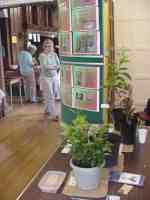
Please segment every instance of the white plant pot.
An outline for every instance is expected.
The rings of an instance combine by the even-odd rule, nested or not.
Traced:
[[[146,138],[147,136],[148,130],[144,128],[140,128],[137,130],[138,138],[139,143],[144,144],[146,142]]]
[[[72,161],[73,160],[70,160],[70,164],[73,169],[74,173],[77,183],[78,187],[82,190],[92,190],[96,189],[100,181],[101,169],[100,167],[86,168],[81,168],[77,166],[74,165]]]

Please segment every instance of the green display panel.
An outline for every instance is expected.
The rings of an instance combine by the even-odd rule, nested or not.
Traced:
[[[103,72],[104,68],[103,55],[103,24],[102,26],[103,18],[102,20],[103,15],[102,12],[103,0],[68,0],[64,1],[60,0],[59,10],[63,9],[62,10],[62,15],[64,19],[60,19],[60,23],[59,43],[60,49],[61,71],[61,94],[62,104],[61,119],[65,122],[70,123],[79,112],[85,114],[89,122],[94,123],[99,123],[103,122],[103,110],[101,109],[101,105],[103,102]],[[70,14],[69,15],[69,22],[67,18],[67,25],[63,24],[66,17],[66,13]]]
[[[70,62],[79,63],[77,62],[84,63],[93,64],[93,62],[96,66],[98,63],[99,67],[101,65],[103,65],[103,56],[98,56],[92,57],[91,55],[85,56],[80,55],[74,56],[76,55],[68,56],[60,55],[61,63],[69,62],[72,63]]]

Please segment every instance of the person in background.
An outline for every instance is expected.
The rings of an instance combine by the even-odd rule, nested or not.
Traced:
[[[30,45],[26,50],[22,50],[19,55],[18,57],[18,61],[20,73],[22,75],[24,84],[25,98],[26,102],[30,102],[35,103],[37,102],[36,91],[36,84],[35,75],[33,67],[35,63],[34,64],[33,57],[31,57],[35,54],[36,50],[36,46],[32,45]]]
[[[43,94],[44,100],[44,112],[48,115],[51,120],[57,121],[58,119],[58,115],[55,103],[55,97],[57,94],[57,89],[58,91],[56,80],[57,82],[58,77],[57,73],[59,69],[60,65],[60,63],[57,55],[54,51],[54,45],[52,40],[50,39],[46,39],[43,43],[43,52],[39,55],[39,59],[41,68],[41,73],[40,77]]]
[[[5,116],[5,110],[6,102],[5,104],[6,100],[6,96],[4,92],[0,89],[0,118]]]

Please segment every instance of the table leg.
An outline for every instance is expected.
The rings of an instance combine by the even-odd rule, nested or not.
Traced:
[[[12,85],[11,84],[9,85],[10,89],[10,103],[12,106],[13,102],[12,91]]]
[[[22,100],[22,84],[20,79],[19,86],[19,91],[20,101],[21,105],[23,101]]]

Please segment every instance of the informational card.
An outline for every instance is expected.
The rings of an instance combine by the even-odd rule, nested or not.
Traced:
[[[143,186],[144,184],[145,177],[141,175],[137,174],[129,173],[125,172],[121,172],[113,171],[110,174],[109,181],[115,182],[128,184],[130,185]]]
[[[99,22],[98,11],[98,7],[94,7],[92,4],[92,6],[77,8],[79,9],[73,9],[72,12],[72,30],[75,31],[85,31],[92,30],[90,31],[94,30],[94,31],[99,29]]]
[[[59,0],[58,6],[59,4],[59,30],[62,31],[69,31],[70,29],[70,15],[69,4],[69,0]]]
[[[132,185],[123,184],[119,190],[118,191],[119,194],[127,195],[133,190],[134,186]]]
[[[73,107],[75,108],[91,111],[99,112],[99,92],[98,90],[88,89],[77,88],[73,88]]]
[[[76,55],[99,55],[100,53],[100,33],[96,31],[91,31],[93,32],[73,32],[73,54]]]
[[[68,86],[63,86],[63,82],[61,85],[61,99],[63,104],[67,106],[72,107],[72,88]]]
[[[72,81],[73,83],[72,78],[72,66],[70,65],[61,65],[61,80],[63,84],[64,87],[70,86],[71,88],[73,85]]]
[[[66,144],[62,150],[61,153],[64,154],[68,154],[71,150],[71,144]]]
[[[69,32],[59,32],[59,44],[60,48],[59,51],[61,55],[70,55],[72,52],[72,46],[71,42],[72,44],[71,37],[71,33]]]
[[[94,6],[98,5],[98,0],[71,0],[72,4],[73,9],[74,8],[78,7],[87,6],[91,5]]]
[[[107,195],[106,200],[120,200],[120,197],[115,195]]]
[[[88,66],[83,66],[73,65],[73,83],[74,87],[79,87],[93,89],[99,89],[100,77],[100,72],[99,67],[94,66],[86,67]]]

